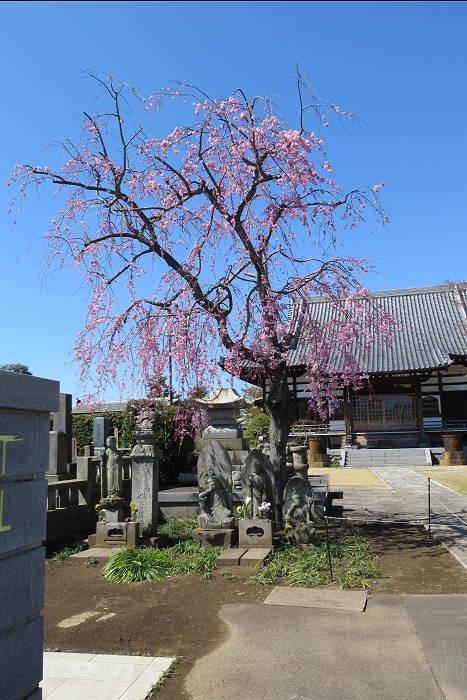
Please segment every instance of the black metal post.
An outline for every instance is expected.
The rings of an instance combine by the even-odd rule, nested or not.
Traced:
[[[429,476],[428,478],[428,528],[429,538],[431,539],[432,535],[431,534],[431,480]]]
[[[326,513],[326,508],[324,505],[323,509],[324,513],[325,527],[326,534],[327,550],[330,577],[331,582],[333,582],[333,575],[331,555],[329,536],[328,525],[328,519]]]

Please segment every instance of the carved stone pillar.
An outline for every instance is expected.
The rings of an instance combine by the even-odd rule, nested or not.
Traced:
[[[156,442],[158,436],[157,429],[157,418],[155,413],[151,411],[145,411],[137,424],[134,434],[137,443],[131,452],[132,462],[132,501],[137,509],[137,520],[140,524],[141,533],[144,538],[155,537],[157,533],[158,509],[159,465],[160,452]]]

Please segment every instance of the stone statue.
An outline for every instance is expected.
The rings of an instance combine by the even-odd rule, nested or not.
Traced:
[[[158,435],[157,426],[157,416],[155,412],[151,410],[144,410],[137,421],[134,435],[136,439],[136,443],[130,455],[132,457],[159,457],[160,453],[156,443]]]
[[[252,500],[252,518],[258,517],[258,510],[262,503],[267,502],[271,504],[271,519],[276,520],[276,516],[281,502],[281,496],[276,485],[278,482],[273,466],[268,456],[261,450],[255,448],[249,452],[242,467],[242,483],[243,497],[250,497]]]
[[[296,476],[289,480],[286,486],[284,500],[284,518],[285,534],[287,539],[294,544],[303,544],[308,545],[312,543],[315,530],[313,515],[313,500],[311,487],[309,483],[299,476]]]
[[[116,446],[116,438],[113,436],[109,436],[106,441],[107,449],[102,452],[100,461],[101,471],[101,504],[105,505],[109,507],[121,505],[122,497],[122,480],[123,460],[121,455]]]
[[[266,475],[264,470],[259,461],[254,461],[252,465],[251,472],[248,478],[248,494],[251,498],[252,504],[253,518],[257,515],[259,507],[264,502],[268,501],[267,487],[266,482]]]
[[[198,518],[200,527],[206,529],[222,529],[233,528],[235,523],[234,517],[228,506],[226,491],[223,487],[219,478],[210,468],[205,483],[205,489],[199,492],[199,502],[201,514]]]

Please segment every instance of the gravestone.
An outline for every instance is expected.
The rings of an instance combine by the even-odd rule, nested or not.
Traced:
[[[71,411],[72,403],[72,395],[60,392],[59,399],[59,410],[52,413],[52,429],[49,435],[49,464],[47,474],[48,480],[58,480],[68,478],[67,469],[69,463],[73,461],[72,446],[72,415]]]
[[[5,700],[40,700],[42,693],[38,686],[42,678],[43,640],[43,619],[40,615],[44,598],[44,549],[42,543],[46,536],[47,486],[45,475],[48,465],[50,413],[58,410],[60,383],[0,370],[0,699]]]
[[[140,524],[140,532],[143,537],[153,539],[157,537],[158,508],[159,466],[160,451],[156,443],[158,435],[157,428],[157,418],[155,413],[151,411],[144,411],[140,417],[134,433],[136,444],[131,453],[132,461],[132,501],[137,508],[137,519]]]
[[[110,434],[110,420],[105,417],[95,417],[93,420],[93,441],[94,453],[98,454],[106,448],[106,441]]]

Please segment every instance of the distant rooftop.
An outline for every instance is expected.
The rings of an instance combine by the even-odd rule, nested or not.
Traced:
[[[72,405],[72,414],[106,413],[120,412],[126,409],[128,401],[109,401],[107,402],[101,402],[90,404],[86,404],[82,402]]]
[[[376,338],[370,352],[355,348],[355,359],[363,372],[378,373],[386,373],[416,371],[447,367],[457,359],[467,357],[467,284],[448,284],[429,287],[372,292],[371,296],[379,305],[383,311],[394,317],[398,329],[392,344]],[[329,300],[322,297],[306,299],[308,320],[325,325],[337,318],[343,312]],[[298,339],[295,347],[288,352],[288,366],[304,366],[306,356],[304,342],[298,330]],[[341,364],[341,347],[330,347],[329,366],[339,371]],[[294,311],[294,304],[291,304],[291,315]]]

